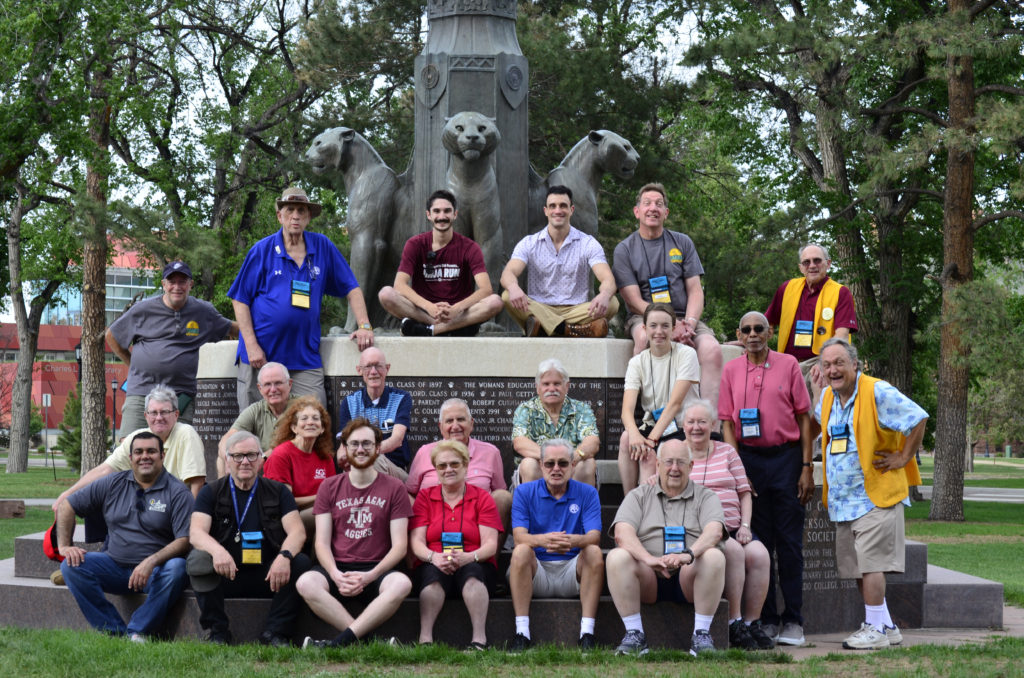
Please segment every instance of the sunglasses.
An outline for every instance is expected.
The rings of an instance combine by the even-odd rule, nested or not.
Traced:
[[[740,332],[745,335],[750,334],[751,332],[759,334],[765,331],[765,326],[761,325],[757,325],[751,326],[747,325],[739,328]]]
[[[571,462],[565,459],[558,460],[548,460],[543,462],[543,466],[548,469],[553,469],[556,465],[560,468],[565,468],[569,467]]]
[[[439,471],[443,471],[448,469],[457,470],[463,466],[463,462],[459,461],[452,461],[450,462],[440,462],[435,465],[435,468]]]
[[[821,258],[813,258],[809,259],[805,259],[800,262],[802,266],[806,267],[812,264],[816,265],[820,265],[825,261]]]

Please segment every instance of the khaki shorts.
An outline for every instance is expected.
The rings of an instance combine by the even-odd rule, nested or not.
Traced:
[[[533,598],[570,598],[579,596],[580,586],[576,576],[579,554],[573,558],[569,560],[548,561],[538,560],[538,567],[533,579]]]
[[[888,508],[875,507],[868,513],[854,520],[836,523],[836,560],[839,579],[861,579],[864,573],[883,572],[905,572],[905,558],[904,505],[900,503]]]
[[[630,314],[627,318],[626,325],[627,338],[631,338],[634,327],[643,322],[643,315]],[[717,339],[713,331],[702,321],[699,319],[695,331],[695,336],[700,335],[708,335]]]

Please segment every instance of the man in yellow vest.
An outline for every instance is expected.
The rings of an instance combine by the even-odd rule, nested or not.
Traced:
[[[928,415],[924,410],[887,382],[867,376],[858,369],[857,351],[852,345],[837,337],[825,342],[821,351],[821,372],[827,385],[814,415],[821,424],[825,471],[822,497],[836,526],[836,559],[839,578],[856,579],[865,604],[865,623],[845,640],[843,646],[848,649],[879,649],[902,643],[902,635],[891,618],[885,598],[887,572],[903,572],[905,564],[904,505],[909,506],[909,486],[921,484],[915,456],[923,438]]]
[[[818,369],[818,356],[824,343],[834,336],[849,341],[849,334],[858,330],[853,297],[849,289],[829,278],[828,273],[831,262],[827,251],[823,246],[811,243],[801,248],[798,260],[803,277],[791,279],[780,286],[765,314],[772,325],[778,327],[778,352],[792,355],[799,361],[813,402],[817,402],[822,386]]]

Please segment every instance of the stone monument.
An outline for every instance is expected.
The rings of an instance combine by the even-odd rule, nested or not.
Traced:
[[[624,180],[631,177],[640,157],[626,139],[608,130],[593,131],[581,140],[547,179],[532,169],[528,158],[528,64],[520,48],[516,33],[517,3],[513,0],[428,0],[428,34],[424,50],[415,60],[414,153],[407,170],[400,174],[385,165],[370,143],[355,130],[343,127],[326,130],[314,139],[305,156],[313,171],[347,194],[349,206],[347,226],[352,245],[350,262],[363,290],[374,326],[394,323],[376,299],[377,290],[393,281],[406,239],[425,230],[425,199],[436,189],[447,188],[456,195],[460,214],[455,229],[480,243],[494,290],[500,293],[499,276],[517,241],[544,226],[543,208],[546,186],[563,183],[572,189],[578,209],[572,224],[588,233],[597,234],[597,191],[605,172]]]

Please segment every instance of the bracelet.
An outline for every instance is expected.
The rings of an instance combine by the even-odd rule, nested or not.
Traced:
[[[742,522],[744,523],[741,523],[741,527],[750,528],[750,524],[746,522]]]
[[[699,322],[700,321],[696,318],[692,317],[688,317],[684,318],[684,320],[688,325],[690,321],[693,321],[693,327],[695,328]]]
[[[479,558],[478,553],[477,551],[474,551],[474,562],[479,562]]]
[[[581,460],[585,460],[586,458],[585,454],[581,449],[577,448],[576,452],[580,459]]]
[[[434,553],[435,552],[431,551],[429,557],[424,561],[430,564],[433,564]]]

